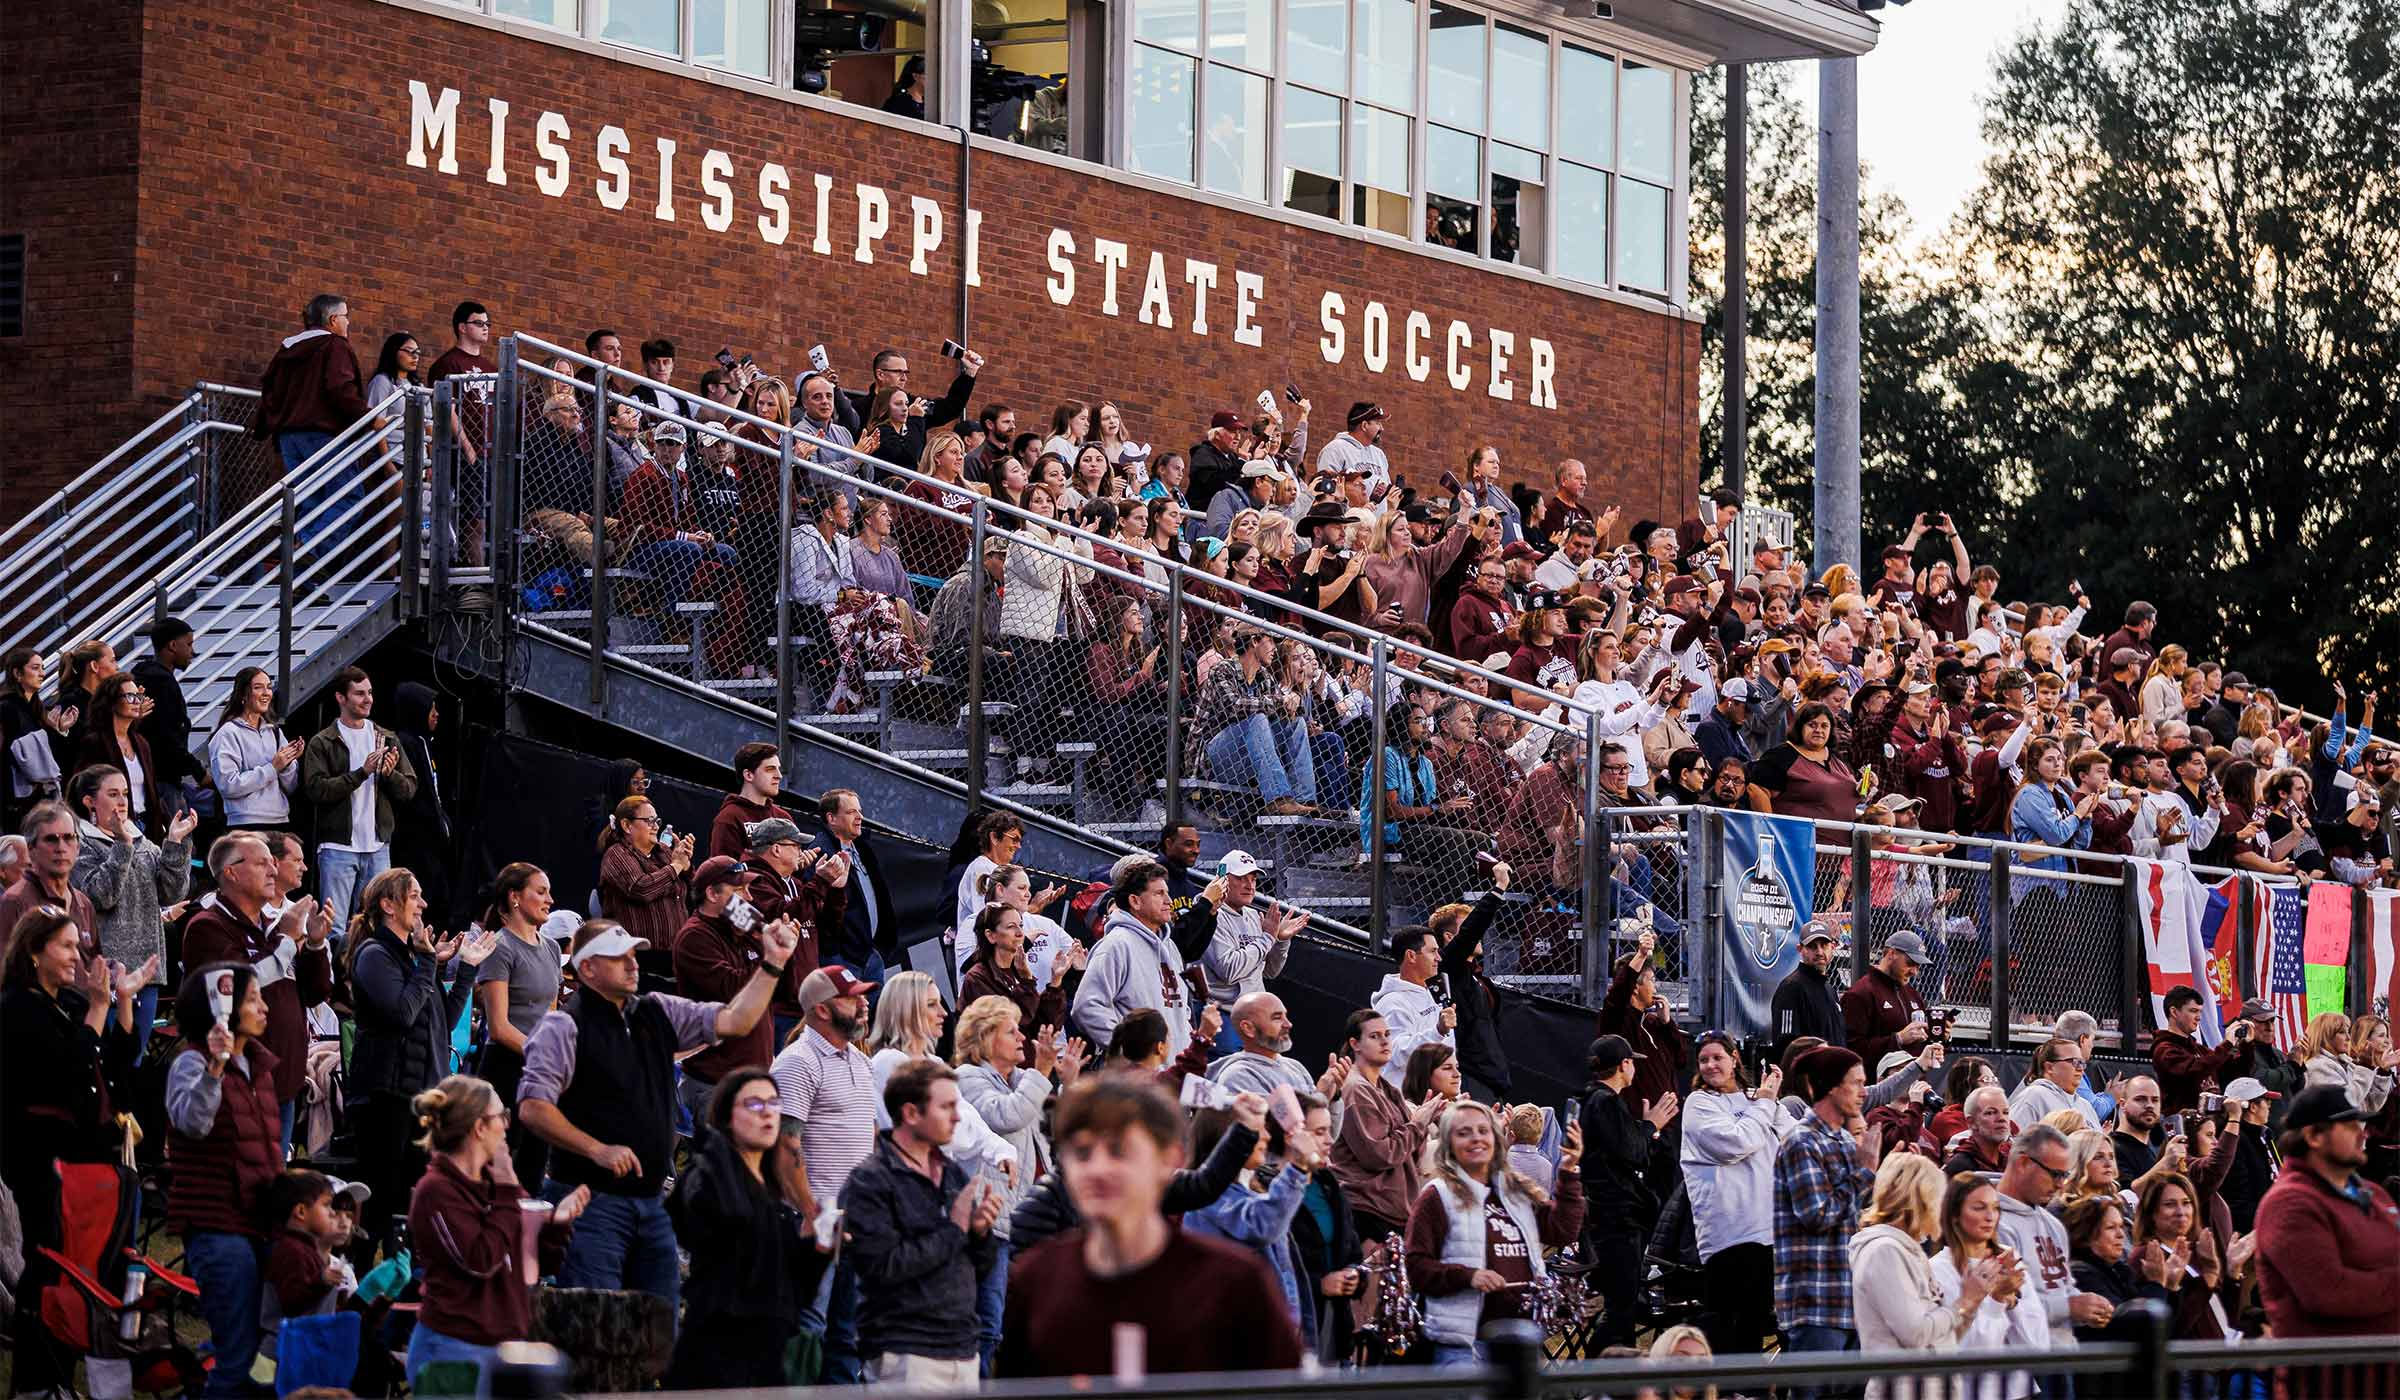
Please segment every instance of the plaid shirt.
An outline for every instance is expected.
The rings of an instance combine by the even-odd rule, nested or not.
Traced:
[[[1811,1325],[1850,1330],[1854,1326],[1848,1244],[1859,1227],[1860,1208],[1871,1196],[1874,1174],[1856,1161],[1854,1139],[1843,1129],[1832,1127],[1812,1113],[1807,1122],[1782,1141],[1775,1163],[1775,1298],[1778,1317],[1784,1327]]]

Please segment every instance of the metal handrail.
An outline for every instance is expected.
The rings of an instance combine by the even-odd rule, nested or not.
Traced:
[[[91,480],[163,426],[186,415],[202,398],[201,390],[196,388],[109,453],[6,528],[0,528],[0,558],[17,550],[14,537],[28,527],[52,520],[55,512],[84,489]]]

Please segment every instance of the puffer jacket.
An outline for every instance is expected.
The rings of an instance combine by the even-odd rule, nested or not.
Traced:
[[[453,960],[451,985],[441,986],[442,970],[431,953],[418,953],[385,928],[378,925],[358,948],[350,971],[357,1025],[348,1082],[353,1095],[411,1095],[433,1086],[449,1071],[450,1031],[464,1010],[475,981],[475,969]]]
[[[91,933],[104,955],[134,968],[164,949],[162,906],[183,899],[190,883],[191,847],[189,840],[158,845],[143,835],[128,843],[79,818],[80,851],[69,875],[69,886],[90,898],[99,924]]]

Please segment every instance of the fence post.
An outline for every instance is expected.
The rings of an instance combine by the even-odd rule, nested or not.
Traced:
[[[403,398],[402,429],[404,437],[400,476],[403,507],[399,556],[399,587],[400,617],[409,618],[423,615],[421,588],[424,547],[423,489],[426,479],[427,456],[425,449],[425,395],[411,389]]]
[[[988,529],[987,498],[978,494],[971,506],[971,533],[966,582],[969,589],[966,648],[967,806],[969,823],[979,816],[984,804],[988,742],[988,727],[985,714],[985,654],[983,624],[983,594],[986,584],[982,560]],[[1170,803],[1174,790],[1170,781]]]
[[[1692,845],[1690,860],[1698,881],[1693,895],[1687,899],[1686,909],[1700,922],[1696,931],[1687,917],[1685,938],[1686,978],[1693,1011],[1703,1026],[1722,1026],[1716,977],[1718,916],[1722,908],[1722,814],[1714,807],[1694,807],[1686,818],[1688,837]]]
[[[1385,829],[1385,798],[1388,782],[1385,753],[1388,740],[1387,694],[1389,639],[1379,634],[1373,638],[1371,646],[1371,749],[1368,800],[1369,915],[1368,932],[1375,949],[1382,949],[1387,932],[1385,903],[1387,839]]]
[[[492,617],[497,641],[506,643],[515,612],[522,602],[520,570],[521,559],[518,504],[521,469],[522,390],[518,341],[512,336],[500,342],[498,375],[493,406],[489,522],[485,534],[486,557],[492,564]]]
[[[1499,1377],[1494,1394],[1496,1400],[1533,1400],[1541,1391],[1541,1377],[1544,1361],[1543,1335],[1536,1325],[1524,1319],[1508,1319],[1490,1324],[1480,1334]]]
[[[2135,1299],[2117,1312],[2120,1319],[2131,1314],[2134,1349],[2122,1394],[2132,1400],[2167,1400],[2176,1393],[2175,1379],[2171,1372],[2172,1355],[2169,1345],[2169,1334],[2172,1317],[2167,1306],[2153,1299]]]
[[[1166,692],[1165,700],[1166,730],[1164,816],[1169,824],[1183,820],[1183,686],[1182,643],[1183,569],[1169,568],[1166,614],[1163,626],[1165,632]]]
[[[457,446],[450,428],[456,385],[447,380],[434,387],[432,402],[432,450],[428,465],[432,475],[431,554],[428,563],[428,598],[447,600],[453,543],[456,537],[455,496],[458,475]]]
[[[1605,992],[1610,972],[1617,915],[1615,885],[1608,872],[1613,860],[1613,819],[1608,815],[1599,779],[1603,740],[1599,710],[1586,712],[1583,734],[1568,745],[1581,744],[1583,751],[1581,809],[1584,820],[1579,874],[1583,935],[1579,970],[1585,1007],[1597,1008]]]
[[[603,366],[594,373],[594,416],[589,426],[593,443],[591,502],[592,570],[588,701],[596,717],[605,719],[605,655],[612,626],[606,513],[609,491],[608,418],[610,399],[609,370]],[[778,596],[780,606],[782,585],[779,579]]]
[[[2124,967],[2120,1016],[2120,1054],[2137,1054],[2140,1043],[2147,997],[2147,959],[2142,936],[2137,881],[2139,866],[2128,860],[2120,865],[2121,878],[2119,908]],[[2203,968],[2201,981],[2206,980]]]
[[[291,690],[291,642],[293,633],[296,502],[291,480],[287,477],[279,488],[281,525],[278,535],[278,611],[277,696],[286,714],[293,712],[296,699]]]
[[[2351,924],[2347,979],[2349,994],[2347,1012],[2353,1019],[2372,1011],[2374,994],[2378,989],[2371,985],[2372,970],[2369,945],[2372,903],[2369,887],[2353,887],[2350,900]]]
[[[152,622],[154,626],[164,622],[169,614],[168,599],[163,577],[154,581],[152,587]]]
[[[2013,853],[2006,847],[1996,846],[1991,849],[1991,975],[1990,980],[1992,1048],[1996,1053],[2005,1050],[2011,1042],[2009,1013],[2011,989],[2009,973],[2010,935],[2010,893]]]
[[[195,539],[207,537],[218,523],[221,507],[221,462],[219,456],[217,432],[204,432],[199,435],[201,468],[195,479],[195,504],[200,515],[195,524]],[[208,396],[206,388],[196,387],[186,401],[186,427],[193,427],[210,419]]]
[[[790,628],[792,605],[790,580],[793,522],[793,484],[796,462],[796,437],[787,426],[780,435],[778,486],[774,633],[773,637],[775,746],[786,772],[797,773],[796,757],[789,752],[793,702],[793,673],[797,663],[791,649]]]
[[[1871,934],[1872,896],[1872,847],[1869,833],[1861,826],[1851,831],[1850,850],[1851,904],[1850,913],[1854,967],[1853,976],[1857,976],[1856,960],[1866,955]],[[1930,1006],[1939,1000],[1940,989],[1935,987],[1926,999]]]

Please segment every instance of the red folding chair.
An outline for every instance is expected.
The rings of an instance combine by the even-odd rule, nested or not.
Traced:
[[[208,1367],[194,1351],[176,1342],[172,1315],[184,1299],[198,1299],[197,1283],[130,1246],[140,1213],[140,1187],[134,1171],[120,1164],[56,1162],[64,1248],[40,1247],[40,1251],[60,1272],[39,1291],[41,1317],[60,1356],[61,1374],[70,1374],[76,1357],[95,1356],[128,1360],[136,1393],[199,1392]],[[147,1270],[147,1281],[136,1299],[126,1300],[129,1270],[136,1262]]]

